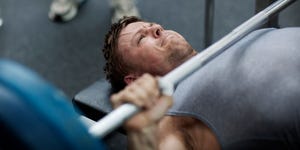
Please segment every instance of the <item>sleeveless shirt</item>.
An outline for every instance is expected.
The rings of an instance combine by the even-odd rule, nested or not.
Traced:
[[[187,78],[178,85],[173,95],[174,101],[173,107],[168,111],[168,115],[183,116],[189,116],[200,120],[208,126],[215,134],[223,149],[284,149],[300,149],[300,28],[285,28],[283,29],[261,29],[253,32],[229,48],[210,62]]]

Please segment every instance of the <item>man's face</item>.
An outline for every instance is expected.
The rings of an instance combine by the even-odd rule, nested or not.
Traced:
[[[134,69],[133,73],[140,75],[146,72],[156,75],[163,75],[167,73],[188,59],[196,54],[196,53],[190,45],[181,35],[176,32],[169,30],[164,30],[160,25],[152,23],[144,22],[136,22],[128,25],[120,32],[118,43],[118,48],[119,52],[128,65],[132,66]]]

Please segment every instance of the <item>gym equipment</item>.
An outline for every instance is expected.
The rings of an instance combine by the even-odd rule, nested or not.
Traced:
[[[83,115],[93,120],[98,120],[100,119],[113,110],[109,100],[111,93],[112,95],[112,90],[111,86],[106,79],[100,79],[100,80],[94,83],[88,87],[76,94],[72,100],[74,106],[78,108],[82,114]]]
[[[191,59],[172,71],[163,77],[159,80],[159,84],[161,89],[164,94],[170,95],[173,93],[173,89],[175,85],[198,69],[202,67],[211,60],[217,56],[224,51],[230,46],[261,25],[267,21],[269,17],[277,13],[292,3],[297,0],[279,0],[269,6],[265,9],[254,16],[236,28],[231,32],[227,35],[203,51],[196,56]],[[132,104],[124,104],[106,116],[93,125],[89,130],[90,134],[91,134],[97,137],[103,137],[121,125],[126,120],[138,112],[139,112],[139,108]]]
[[[2,13],[2,8],[0,4],[0,28],[3,24],[3,19],[2,16],[3,18]]]
[[[0,120],[1,140],[0,148],[45,149],[105,149],[104,145],[94,137],[103,137],[120,125],[128,118],[139,111],[137,107],[131,104],[126,104],[111,113],[106,117],[98,122],[89,129],[89,135],[87,129],[84,124],[79,121],[79,117],[72,107],[67,101],[64,95],[35,74],[21,66],[13,62],[6,60],[0,60]],[[271,15],[277,12],[296,0],[279,0],[234,30],[218,42],[168,74],[159,81],[163,92],[167,94],[172,94],[174,85],[197,69],[204,65],[223,51],[231,44],[235,42],[254,29]]]
[[[214,8],[215,4],[214,0],[205,0],[205,17],[204,17],[205,19],[204,24],[205,22],[204,27],[204,47],[207,48],[210,44],[211,46],[212,40],[213,31],[214,21]]]
[[[0,60],[0,143],[0,149],[47,149],[51,150],[64,149],[75,149],[79,150],[86,149],[105,149],[105,147],[100,140],[93,137],[88,133],[88,129],[79,120],[79,116],[66,98],[63,93],[47,83],[37,75],[29,70],[18,64],[8,60]]]

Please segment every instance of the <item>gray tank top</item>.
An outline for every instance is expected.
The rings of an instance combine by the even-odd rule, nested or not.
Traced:
[[[217,137],[223,149],[292,149],[300,149],[300,28],[287,28],[283,29],[264,29],[253,32],[229,48],[222,54],[179,84],[173,96],[174,100],[174,105],[168,112],[169,115],[183,116],[189,116],[200,120],[213,130]]]

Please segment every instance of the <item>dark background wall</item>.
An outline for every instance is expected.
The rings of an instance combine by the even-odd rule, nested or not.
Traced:
[[[0,0],[0,17],[4,19],[4,24],[0,29],[0,58],[8,58],[18,62],[30,68],[38,73],[47,80],[62,90],[71,98],[78,92],[95,81],[104,77],[102,70],[104,64],[101,49],[103,45],[103,38],[110,25],[110,18],[112,14],[109,4],[109,0],[90,0],[85,4],[76,18],[70,22],[62,24],[58,24],[50,21],[47,16],[51,0]],[[182,34],[189,41],[193,47],[199,51],[203,50],[204,12],[204,0],[138,0],[137,5],[140,10],[143,19],[160,23],[166,28],[175,30]],[[222,37],[244,21],[251,17],[255,12],[255,0],[215,0],[215,14],[213,39],[215,41]],[[300,26],[300,3],[299,1],[281,13],[279,23],[281,27]]]

